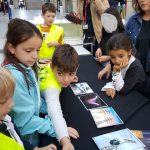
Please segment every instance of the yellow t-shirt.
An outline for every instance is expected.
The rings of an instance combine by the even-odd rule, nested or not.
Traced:
[[[13,139],[1,133],[0,134],[0,150],[25,150],[23,146],[22,146]]]
[[[40,66],[39,73],[40,84],[40,88],[41,92],[43,90],[45,90],[49,88],[57,88],[60,92],[61,90],[61,86],[58,82],[50,66],[50,64],[48,64],[44,66]]]

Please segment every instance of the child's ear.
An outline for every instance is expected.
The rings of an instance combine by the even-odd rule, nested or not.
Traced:
[[[130,57],[132,54],[132,49],[130,49],[129,54]]]
[[[8,50],[9,50],[11,54],[15,54],[15,50],[14,46],[10,43],[8,43]]]

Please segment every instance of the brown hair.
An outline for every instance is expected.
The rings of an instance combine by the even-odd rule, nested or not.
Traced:
[[[46,3],[42,5],[42,12],[43,16],[48,10],[48,12],[52,12],[56,14],[56,8],[54,4],[52,3]]]
[[[0,100],[2,100],[4,98],[12,97],[12,96],[14,92],[15,86],[15,82],[12,76],[9,71],[8,71],[5,69],[1,67],[0,68]]]
[[[138,0],[132,0],[132,6],[136,12],[139,12],[143,15],[145,13],[141,8],[138,2]]]
[[[36,35],[42,40],[42,36],[39,30],[31,23],[27,21],[20,19],[16,18],[11,20],[8,25],[8,30],[6,35],[6,39],[7,39],[5,44],[4,49],[5,60],[14,65],[18,70],[22,72],[25,78],[27,84],[29,89],[29,84],[27,76],[25,70],[20,64],[19,60],[10,52],[8,48],[8,44],[12,44],[14,48],[15,47],[16,47],[21,43],[25,41],[26,41],[32,37]],[[36,62],[33,66],[33,69],[36,73],[37,71]],[[5,65],[5,62],[2,64]]]
[[[126,51],[130,51],[132,48],[132,43],[130,37],[125,33],[118,33],[116,34],[111,36],[108,41],[107,43],[107,47],[108,53],[112,50],[115,50],[122,49]]]
[[[56,49],[53,55],[52,60],[52,67],[55,68],[53,67],[57,67],[61,70],[63,71],[61,72],[75,72],[77,68],[79,65],[79,57],[76,51],[73,47],[68,44],[65,44],[61,45],[57,48]]]

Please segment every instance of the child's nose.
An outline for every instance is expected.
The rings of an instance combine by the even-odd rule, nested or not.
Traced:
[[[120,63],[120,59],[118,58],[117,57],[115,61],[117,65],[118,64]]]
[[[34,52],[32,56],[35,60],[36,58],[37,60],[38,56],[37,52]]]
[[[68,76],[64,76],[64,80],[66,83],[69,79],[69,77]]]

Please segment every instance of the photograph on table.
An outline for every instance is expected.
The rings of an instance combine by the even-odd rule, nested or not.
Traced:
[[[94,141],[97,146],[100,150],[144,150],[145,145],[136,137],[133,134],[128,128],[120,130],[113,132],[109,133],[94,137],[93,138]]]
[[[121,119],[112,107],[107,107],[105,108],[101,108],[91,109],[90,111],[93,118],[97,127],[97,128],[101,128],[110,126],[123,124],[123,121]]]
[[[107,107],[108,105],[100,98],[98,94],[94,93],[89,93],[91,94],[87,94],[78,96],[78,98],[87,110],[93,109],[101,107]]]
[[[90,93],[94,93],[94,92],[88,84],[87,82],[82,82],[80,83],[74,83],[70,85],[71,88],[75,95],[81,95]]]

